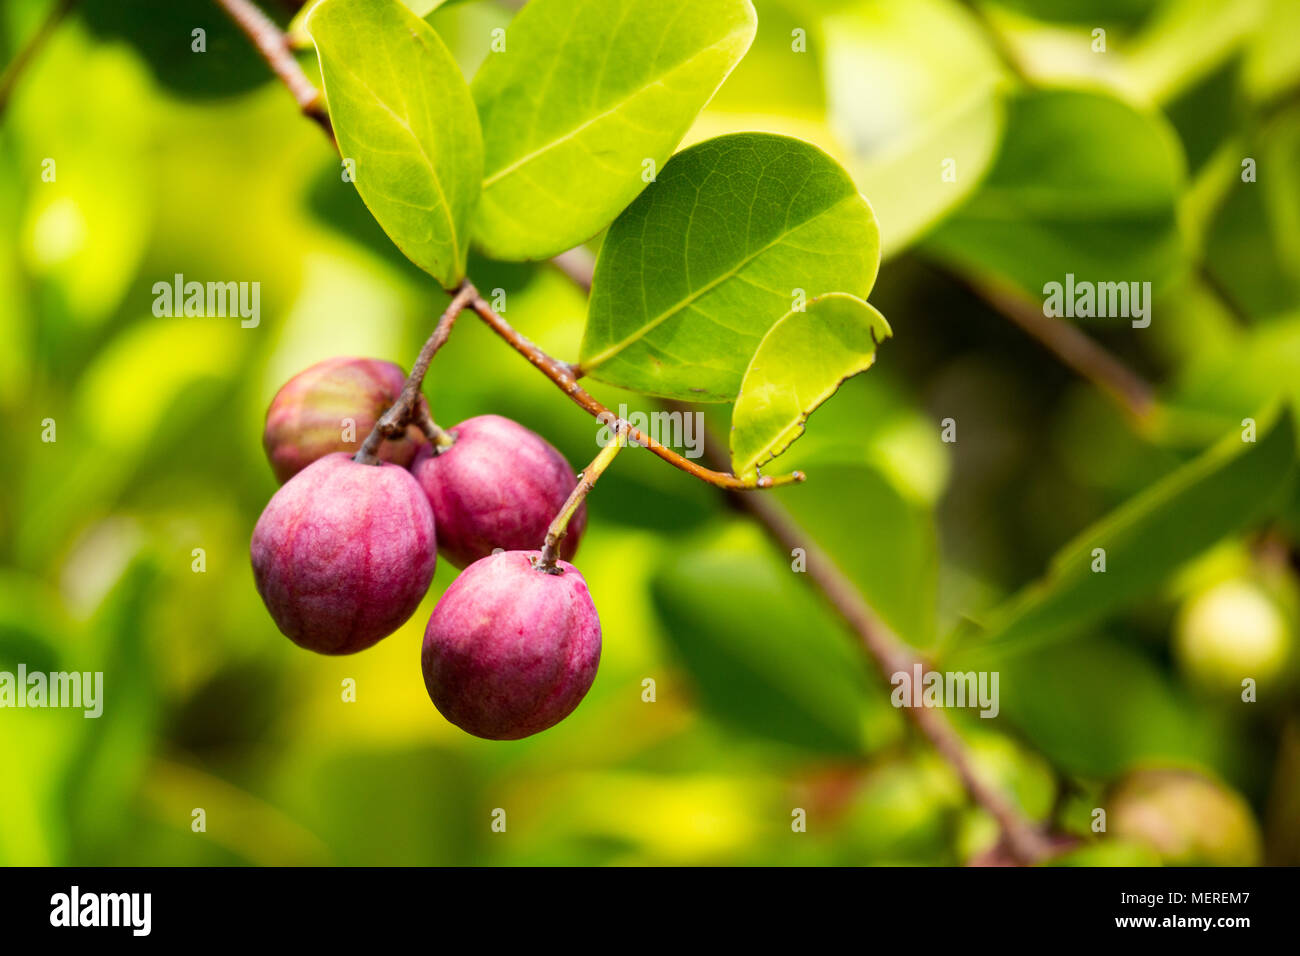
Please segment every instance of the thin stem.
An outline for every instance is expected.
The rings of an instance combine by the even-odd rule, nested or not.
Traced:
[[[779,504],[767,496],[731,495],[733,503],[751,516],[786,555],[800,547],[806,556],[806,576],[827,602],[858,637],[860,646],[887,682],[898,672],[909,672],[920,659],[904,646],[869,606],[852,583]],[[990,814],[998,824],[1004,845],[1018,862],[1029,864],[1046,858],[1052,850],[1046,836],[999,792],[978,775],[963,741],[941,711],[924,707],[905,707],[902,711],[954,770],[971,800]],[[706,454],[719,454],[710,436],[705,435]]]
[[[553,265],[579,287],[589,292],[593,283],[595,262],[594,257],[585,247],[579,246],[554,257],[551,261]]]
[[[556,567],[560,544],[567,533],[567,526],[602,474],[626,444],[627,422],[618,421],[612,426],[613,440],[602,449],[580,476],[578,482],[560,511],[549,525],[541,554],[540,569],[557,574]]]
[[[290,53],[284,33],[248,0],[217,0],[258,47],[270,66],[291,90],[307,115],[314,119],[324,116],[325,126],[337,148],[319,92],[314,88]],[[509,325],[475,291],[469,305],[493,330],[526,358],[577,404],[594,417],[603,420],[616,418],[607,408],[577,384],[578,372],[574,367],[548,355]],[[745,480],[728,473],[705,468],[671,450],[637,429],[630,429],[629,438],[686,473],[716,486],[729,489],[761,489],[804,481],[802,472],[776,477],[766,476]],[[410,407],[400,408],[400,401],[378,422],[357,456],[358,461],[376,461],[375,453],[384,438],[400,433],[399,418],[409,422]],[[457,313],[466,306],[459,298],[454,304]],[[461,292],[474,289],[466,280],[460,287]],[[420,365],[412,371],[413,378]]]
[[[1114,401],[1140,426],[1150,425],[1157,406],[1152,386],[1075,326],[1059,319],[1049,318],[1017,293],[1002,285],[966,277],[964,281],[974,293],[1054,354],[1064,364],[1086,379]]]
[[[375,465],[379,463],[378,450],[384,439],[398,437],[413,420],[417,420],[417,409],[423,381],[433,358],[448,338],[457,317],[478,291],[466,280],[455,292],[451,302],[441,316],[434,330],[422,348],[397,400],[378,420],[355,457],[358,463]],[[445,445],[449,439],[429,418],[425,431],[441,445]]]
[[[17,53],[11,62],[0,76],[0,117],[4,113],[19,78],[62,21],[77,5],[80,0],[57,0],[33,35]]]
[[[295,58],[285,33],[250,0],[215,0],[254,44],[263,58],[293,96],[302,113],[322,128],[331,141],[337,144],[323,95],[306,75]]]
[[[579,385],[574,367],[550,356],[513,328],[477,294],[470,305],[488,326],[543,373],[574,402],[594,417],[603,421],[616,419],[612,412]],[[628,438],[683,471],[710,484],[729,490],[746,490],[763,489],[801,482],[806,478],[799,470],[779,477],[763,476],[754,479],[742,479],[724,471],[707,468],[676,453],[636,428],[628,428]]]
[[[864,649],[883,673],[890,676],[913,659],[877,617],[848,580],[818,548],[808,548],[809,542],[784,510],[764,497],[736,493],[750,486],[733,477],[695,465],[630,428],[626,435],[681,469],[727,490],[733,503],[749,513],[784,550],[803,547],[808,557],[807,570],[809,579],[859,637]],[[1041,834],[996,791],[981,782],[959,737],[939,711],[909,707],[908,713],[914,723],[957,773],[972,800],[987,810],[997,821],[1009,851],[1020,862],[1031,863],[1045,857],[1051,849]],[[572,367],[555,360],[510,327],[476,292],[470,305],[488,325],[583,408],[597,416],[615,417],[578,385]],[[719,463],[723,456],[706,434],[706,454]],[[454,309],[470,285],[464,283],[452,304]],[[789,480],[803,480],[803,476],[796,472]],[[226,5],[236,0],[217,0]]]
[[[436,449],[441,450],[451,447],[455,441],[453,436],[437,425],[424,404],[418,402],[415,413],[415,424],[420,428],[425,437],[433,443]]]

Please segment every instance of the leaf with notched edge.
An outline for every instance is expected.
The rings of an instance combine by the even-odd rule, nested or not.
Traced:
[[[876,309],[856,297],[835,293],[809,303],[805,310],[789,312],[768,331],[748,367],[733,411],[730,443],[733,472],[741,478],[753,477],[759,467],[779,455],[802,434],[807,417],[834,394],[845,380],[872,367],[879,342],[893,334],[889,325]]]
[[[452,56],[432,28],[395,0],[323,0],[311,11],[307,25],[317,47],[332,120],[342,156],[355,161],[355,186],[375,218],[403,253],[448,289],[464,278],[471,218],[480,194],[483,148],[477,117],[467,86]]]
[[[866,299],[874,282],[881,254],[876,218],[846,172],[819,148],[801,140],[764,133],[740,133],[709,140],[674,156],[654,183],[611,225],[598,256],[581,351],[581,370],[603,382],[656,395],[696,401],[726,401],[734,398],[761,338],[791,307],[801,292],[810,299],[837,291]]]

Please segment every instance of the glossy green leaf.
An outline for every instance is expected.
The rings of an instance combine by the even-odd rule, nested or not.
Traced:
[[[840,291],[865,299],[873,285],[880,258],[879,234],[873,212],[845,171],[817,147],[793,138],[759,133],[722,136],[683,151],[665,166],[657,182],[617,219],[602,244],[596,267],[581,351],[581,369],[598,380],[652,394],[698,401],[727,401],[736,395],[750,360],[766,332],[800,300]]]
[[[488,57],[471,85],[483,127],[485,154],[484,197],[475,221],[475,238],[489,256],[510,260],[547,258],[579,244],[600,231],[647,186],[647,163],[652,173],[665,163],[705,104],[746,52],[755,34],[756,20],[750,0],[532,0],[506,30],[505,49]]]
[[[323,0],[311,13],[307,25],[320,55],[322,74],[341,154],[355,162],[355,182],[362,199],[390,238],[414,262],[448,289],[465,276],[470,220],[479,196],[482,166],[482,141],[471,97],[454,59],[431,28],[395,0]]]
[[[737,524],[676,550],[651,581],[654,604],[665,625],[663,634],[689,673],[703,708],[729,727],[811,750],[853,754],[863,750],[864,712],[870,703],[865,662],[791,566],[776,558],[756,527]]]
[[[974,195],[922,244],[926,250],[967,272],[1005,277],[1036,298],[1048,282],[1064,283],[1067,273],[1088,281],[1151,281],[1156,287],[1176,271],[1184,252],[1178,228],[1176,202],[1184,180],[1184,162],[1180,146],[1166,121],[1105,94],[1068,90],[1027,92],[1012,100],[1002,149],[989,175]]]
[[[856,4],[826,19],[823,26],[826,83],[831,125],[849,146],[856,160],[849,167],[862,191],[870,198],[880,223],[885,255],[898,251],[969,196],[994,161],[1005,121],[1001,94],[1006,74],[974,16],[953,0],[884,0],[868,4]],[[911,41],[916,36],[927,37],[923,45]]]
[[[1251,524],[1279,503],[1294,471],[1296,445],[1294,416],[1288,409],[1271,421],[1261,418],[1255,442],[1246,442],[1236,433],[1135,497],[1079,535],[1056,555],[1045,578],[1023,590],[990,619],[986,640],[1001,645],[1027,647],[1070,637],[1157,588],[1176,570],[1217,541]],[[1105,571],[1099,569],[1097,549],[1104,549]]]
[[[733,472],[742,477],[752,477],[758,468],[782,453],[803,433],[807,417],[834,394],[845,380],[868,369],[874,363],[877,345],[893,333],[888,323],[872,306],[852,296],[834,293],[809,303],[805,309],[788,313],[768,331],[747,368],[733,412],[730,445]]]

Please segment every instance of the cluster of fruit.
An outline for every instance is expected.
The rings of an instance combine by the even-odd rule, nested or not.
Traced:
[[[421,655],[425,685],[434,704],[448,720],[472,734],[489,739],[518,739],[552,727],[575,709],[594,681],[602,645],[598,616],[583,577],[570,562],[585,526],[585,505],[571,517],[556,561],[544,561],[540,548],[552,520],[566,504],[578,481],[566,459],[537,433],[495,414],[472,418],[448,430],[445,440],[428,441],[417,426],[379,446],[377,465],[353,460],[360,442],[400,394],[406,377],[398,366],[376,359],[339,358],[317,364],[291,379],[276,395],[268,411],[263,445],[281,486],[259,517],[250,545],[257,590],[280,630],[299,646],[325,654],[349,654],[368,648],[398,629],[415,611],[432,581],[438,554],[463,571],[442,596],[428,622]]]

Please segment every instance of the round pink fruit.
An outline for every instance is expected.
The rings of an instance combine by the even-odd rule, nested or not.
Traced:
[[[280,630],[298,645],[325,654],[346,654],[365,649],[396,630],[415,612],[433,577],[437,555],[434,518],[424,494],[407,470],[392,464],[360,465],[344,453],[333,453],[309,465],[275,493],[256,524],[250,550],[257,589]]]
[[[508,551],[479,560],[463,571],[442,596],[427,625],[422,652],[422,665],[427,691],[443,717],[470,733],[486,739],[509,740],[529,736],[557,724],[577,707],[593,683],[600,657],[601,634],[598,616],[582,575],[570,563],[558,561],[555,573],[538,569],[539,551]]]
[[[405,383],[405,375],[399,366],[383,360],[341,357],[325,360],[296,375],[279,390],[268,409],[263,444],[276,477],[282,484],[313,462],[333,452],[357,452],[379,417],[395,402]],[[410,425],[405,438],[385,440],[377,453],[382,460],[409,467],[419,449],[428,445],[418,428]]]
[[[517,423],[497,415],[485,415],[466,420],[450,430],[456,443],[435,453],[428,446],[418,453],[411,470],[428,497],[437,521],[440,550],[444,558],[462,569],[497,550],[537,549],[543,544],[549,523],[561,509],[578,480],[566,459],[541,436]],[[587,520],[584,504],[569,522],[567,534],[561,543],[560,556],[568,561],[575,554]]]

